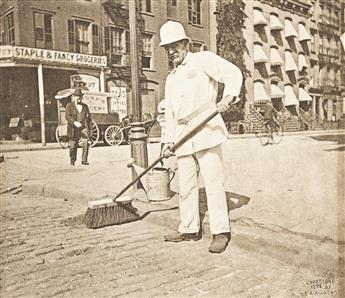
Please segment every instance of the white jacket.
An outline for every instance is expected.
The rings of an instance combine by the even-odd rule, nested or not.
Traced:
[[[223,98],[228,95],[235,96],[239,95],[242,84],[243,77],[239,68],[230,62],[211,52],[205,51],[201,52],[193,53],[188,52],[182,63],[168,75],[165,88],[165,97],[166,101],[165,114],[167,125],[165,133],[165,142],[170,142],[175,143],[192,128],[199,123],[215,110],[218,87],[217,82],[224,83],[224,89]],[[218,145],[226,140],[228,133],[224,122],[221,115],[217,115],[200,131],[176,151],[176,156],[188,155]],[[181,120],[191,118],[189,117],[194,111],[198,111],[197,116],[193,117],[187,124],[183,125]],[[200,113],[200,106],[202,110]]]

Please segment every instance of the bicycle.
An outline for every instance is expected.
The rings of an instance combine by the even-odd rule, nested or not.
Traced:
[[[272,144],[279,144],[282,140],[284,135],[284,131],[283,126],[271,120],[265,120],[265,122],[260,126],[259,131],[257,134],[261,144],[264,146],[270,143],[271,139],[272,140]]]

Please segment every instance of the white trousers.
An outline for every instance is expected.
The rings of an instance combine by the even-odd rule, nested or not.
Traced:
[[[179,204],[181,222],[178,231],[181,233],[198,233],[200,228],[199,207],[199,194],[198,175],[197,171],[199,166],[200,174],[203,180],[206,192],[210,227],[211,234],[216,234],[230,232],[230,227],[229,218],[224,185],[224,177],[222,155],[221,145],[219,145],[208,149],[197,152],[193,155],[182,156],[177,159],[178,166],[180,199]]]

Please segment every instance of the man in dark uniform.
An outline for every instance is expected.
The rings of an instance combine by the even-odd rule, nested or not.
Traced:
[[[77,88],[71,97],[71,102],[67,104],[66,109],[65,116],[68,123],[67,130],[67,134],[69,139],[70,145],[70,161],[72,166],[74,165],[77,158],[77,148],[80,141],[82,148],[82,165],[89,165],[88,161],[89,140],[91,128],[91,115],[88,106],[82,102],[83,93],[82,93],[81,89]]]

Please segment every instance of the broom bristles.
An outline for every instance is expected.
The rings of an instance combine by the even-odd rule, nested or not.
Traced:
[[[136,208],[132,206],[131,201],[123,202],[119,203],[111,201],[105,202],[105,200],[101,200],[95,201],[91,204],[90,204],[84,217],[83,222],[88,228],[95,229],[103,227],[112,225],[116,225],[126,223],[140,219],[140,215],[138,213]]]

